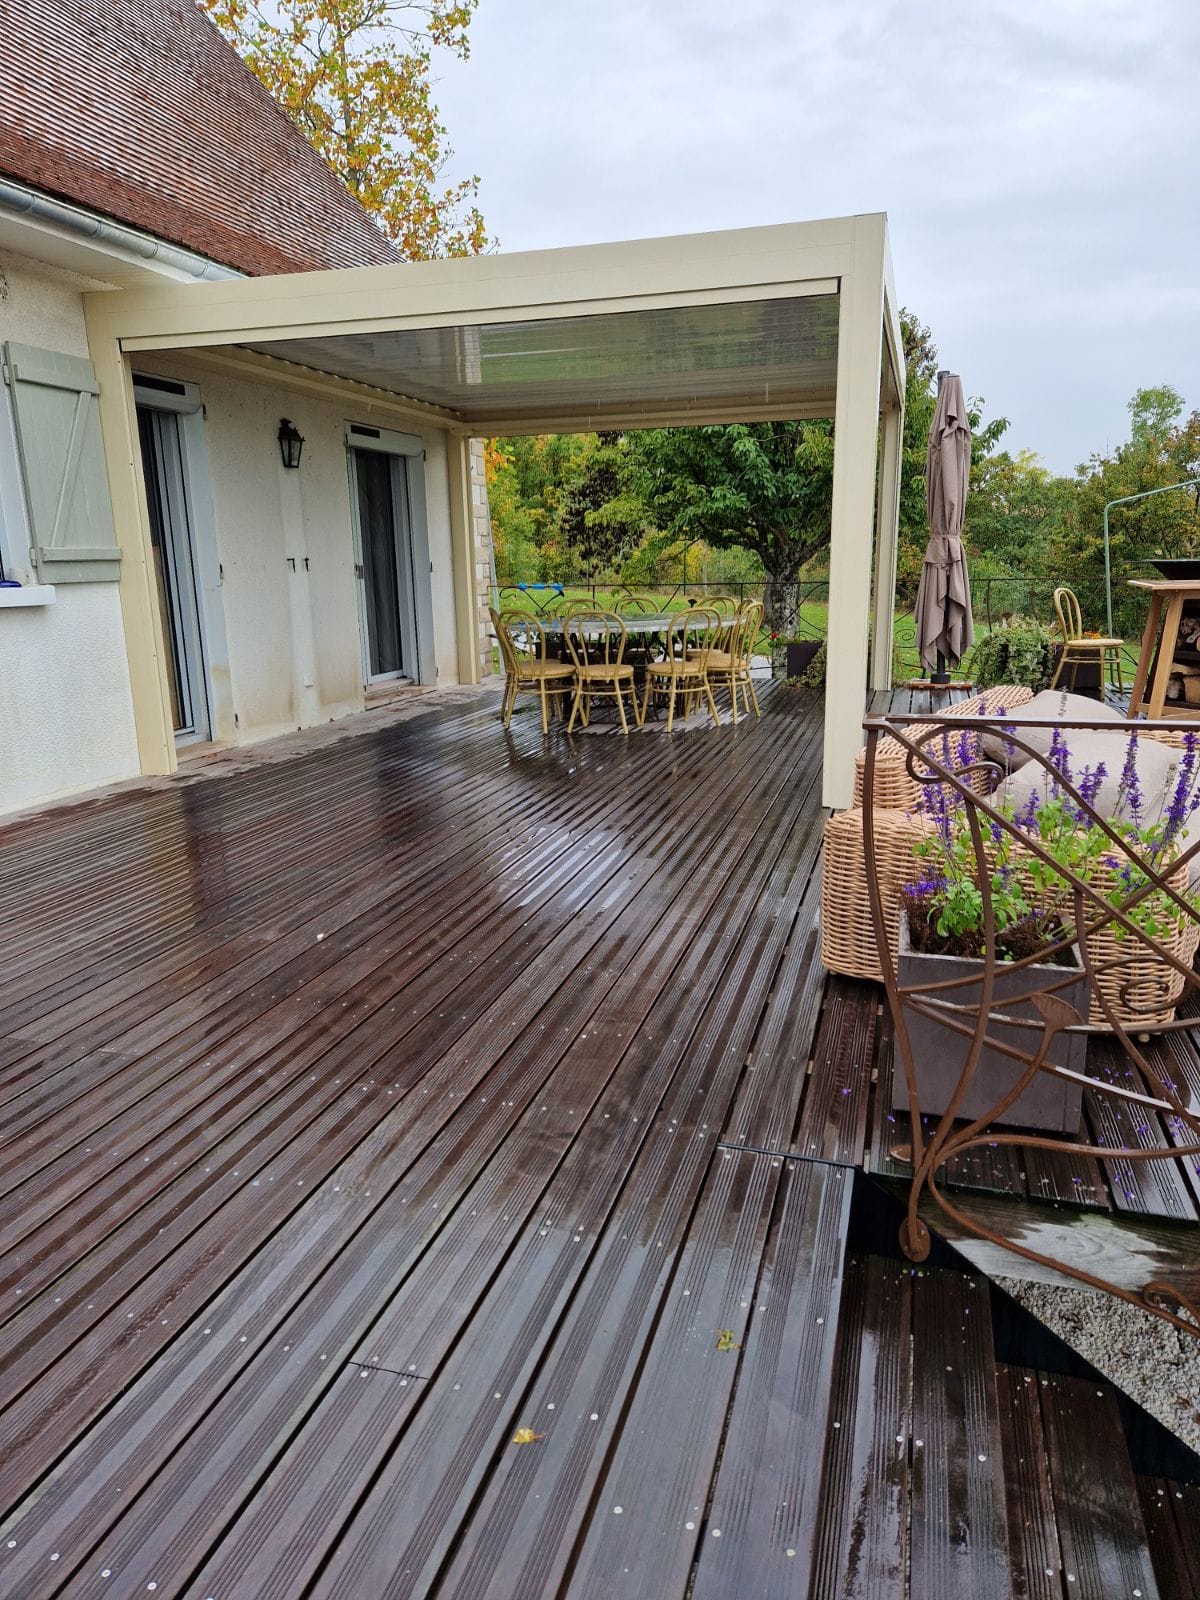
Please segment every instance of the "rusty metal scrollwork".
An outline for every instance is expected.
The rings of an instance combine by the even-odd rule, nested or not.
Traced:
[[[1182,1289],[1161,1278],[1129,1290],[997,1232],[953,1202],[942,1183],[949,1160],[981,1147],[1014,1146],[1112,1162],[1144,1163],[1200,1157],[1200,1120],[1151,1041],[1200,1028],[1200,977],[1193,964],[1200,935],[1200,896],[1189,883],[1200,876],[1200,729],[1194,724],[1006,721],[1004,716],[958,718],[948,711],[935,724],[911,715],[868,718],[863,791],[863,833],[871,911],[894,1033],[896,1069],[904,1072],[912,1124],[911,1179],[900,1245],[916,1262],[928,1256],[931,1238],[918,1210],[924,1194],[965,1232],[1153,1313],[1181,1331],[1200,1337],[1200,1309]],[[957,839],[970,841],[982,921],[980,962],[964,976],[901,984],[894,941],[896,884],[882,880],[873,803],[878,765],[902,759],[924,812],[952,817]],[[1074,735],[1098,733],[1163,743],[1174,750],[1170,792],[1177,810],[1183,779],[1188,780],[1188,813],[1139,832],[1102,813],[1095,784],[1074,773],[1062,754]],[[1165,1148],[1120,1147],[997,1125],[1023,1093],[1044,1074],[1068,1078],[1098,1096],[1110,1096],[1173,1119],[1175,1141]],[[1055,918],[1032,950],[1013,960],[998,947],[996,852],[1001,851],[1055,895]],[[933,1017],[964,1052],[958,1081],[931,1131],[924,1126],[911,1023]],[[1032,801],[1022,816],[1008,800],[1008,772],[1020,765],[1026,789],[1055,794],[1095,843],[1090,871],[1071,866],[1040,839]],[[1048,1059],[1057,1039],[1082,1036],[1113,1040],[1137,1073],[1133,1088],[1090,1074],[1070,1073]],[[1087,979],[1091,1003],[1086,1017],[1062,998],[1063,984],[1033,984],[1030,969],[1055,962],[1072,947]],[[978,1080],[985,1053],[1011,1061],[1016,1075],[981,1114],[963,1117],[968,1094],[983,1095]]]

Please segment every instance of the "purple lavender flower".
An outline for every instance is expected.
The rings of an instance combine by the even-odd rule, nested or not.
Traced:
[[[1104,780],[1108,775],[1105,763],[1101,761],[1093,768],[1085,766],[1080,776],[1078,786],[1081,798],[1088,807],[1094,807],[1098,793]]]
[[[1120,789],[1117,810],[1118,815],[1123,809],[1135,825],[1140,825],[1143,803],[1137,769],[1138,736],[1135,731],[1130,736],[1120,782]]]
[[[1167,806],[1166,825],[1162,842],[1164,846],[1169,846],[1185,825],[1188,817],[1196,808],[1195,773],[1197,754],[1195,734],[1189,731],[1184,738],[1184,752],[1179,765],[1176,781]]]

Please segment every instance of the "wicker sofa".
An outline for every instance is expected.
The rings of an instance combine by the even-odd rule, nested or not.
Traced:
[[[828,970],[847,976],[883,981],[871,912],[863,836],[862,810],[865,779],[865,752],[856,757],[854,806],[830,817],[825,827],[821,902],[821,959]],[[913,877],[912,846],[933,824],[917,810],[923,786],[908,771],[907,751],[896,741],[885,737],[877,743],[874,779],[874,820],[877,866],[890,947],[894,956],[899,946],[900,891]],[[1020,686],[997,686],[947,709],[955,717],[991,716],[1029,702],[1033,692]],[[938,726],[937,717],[911,730],[916,734]]]

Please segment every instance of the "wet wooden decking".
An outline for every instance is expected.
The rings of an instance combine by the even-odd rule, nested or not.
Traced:
[[[4,1107],[0,1228],[0,1593],[15,1596],[267,1596],[710,1597],[792,1593],[834,1535],[818,1516],[854,1170],[879,1167],[891,1137],[873,1079],[888,1062],[878,989],[826,977],[817,958],[820,705],[797,691],[775,690],[760,721],[715,731],[543,740],[531,716],[503,735],[492,702],[430,715],[221,777],[141,789],[51,811],[0,829],[5,982],[0,994],[0,1099]],[[1116,1207],[1112,1181],[1098,1171],[1093,1206]],[[962,1174],[995,1193],[994,1174]]]

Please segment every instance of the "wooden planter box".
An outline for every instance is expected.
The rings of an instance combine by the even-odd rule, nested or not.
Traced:
[[[905,1006],[905,1021],[913,1054],[921,1114],[939,1116],[949,1107],[970,1043],[935,1020]],[[1082,1086],[1041,1073],[997,1121],[1002,1124],[1073,1135],[1078,1134],[1081,1118]],[[970,1121],[986,1113],[1020,1079],[1022,1064],[986,1046],[956,1116]],[[907,921],[901,918],[898,975],[900,986],[921,985],[964,975],[982,976],[983,962],[954,956],[914,953],[909,947]],[[1060,982],[1065,972],[1062,966],[1037,965],[1012,972],[998,971],[993,1012],[1000,1010],[1005,997]],[[1048,1058],[1053,1064],[1082,1074],[1086,1069],[1087,1035],[1058,1035]],[[1091,986],[1081,968],[1076,980],[1056,992],[1086,1022]],[[1032,1050],[1039,1036],[1034,1031],[993,1022],[988,1031],[1019,1049]],[[893,1070],[893,1109],[909,1110],[908,1087],[898,1049]],[[947,992],[943,997],[957,1004],[970,1004],[979,997],[978,985]],[[1010,1011],[1017,1018],[1038,1018],[1033,1005],[1028,1001]]]
[[[786,677],[791,678],[801,677],[808,669],[819,650],[821,641],[814,640],[786,644]]]

